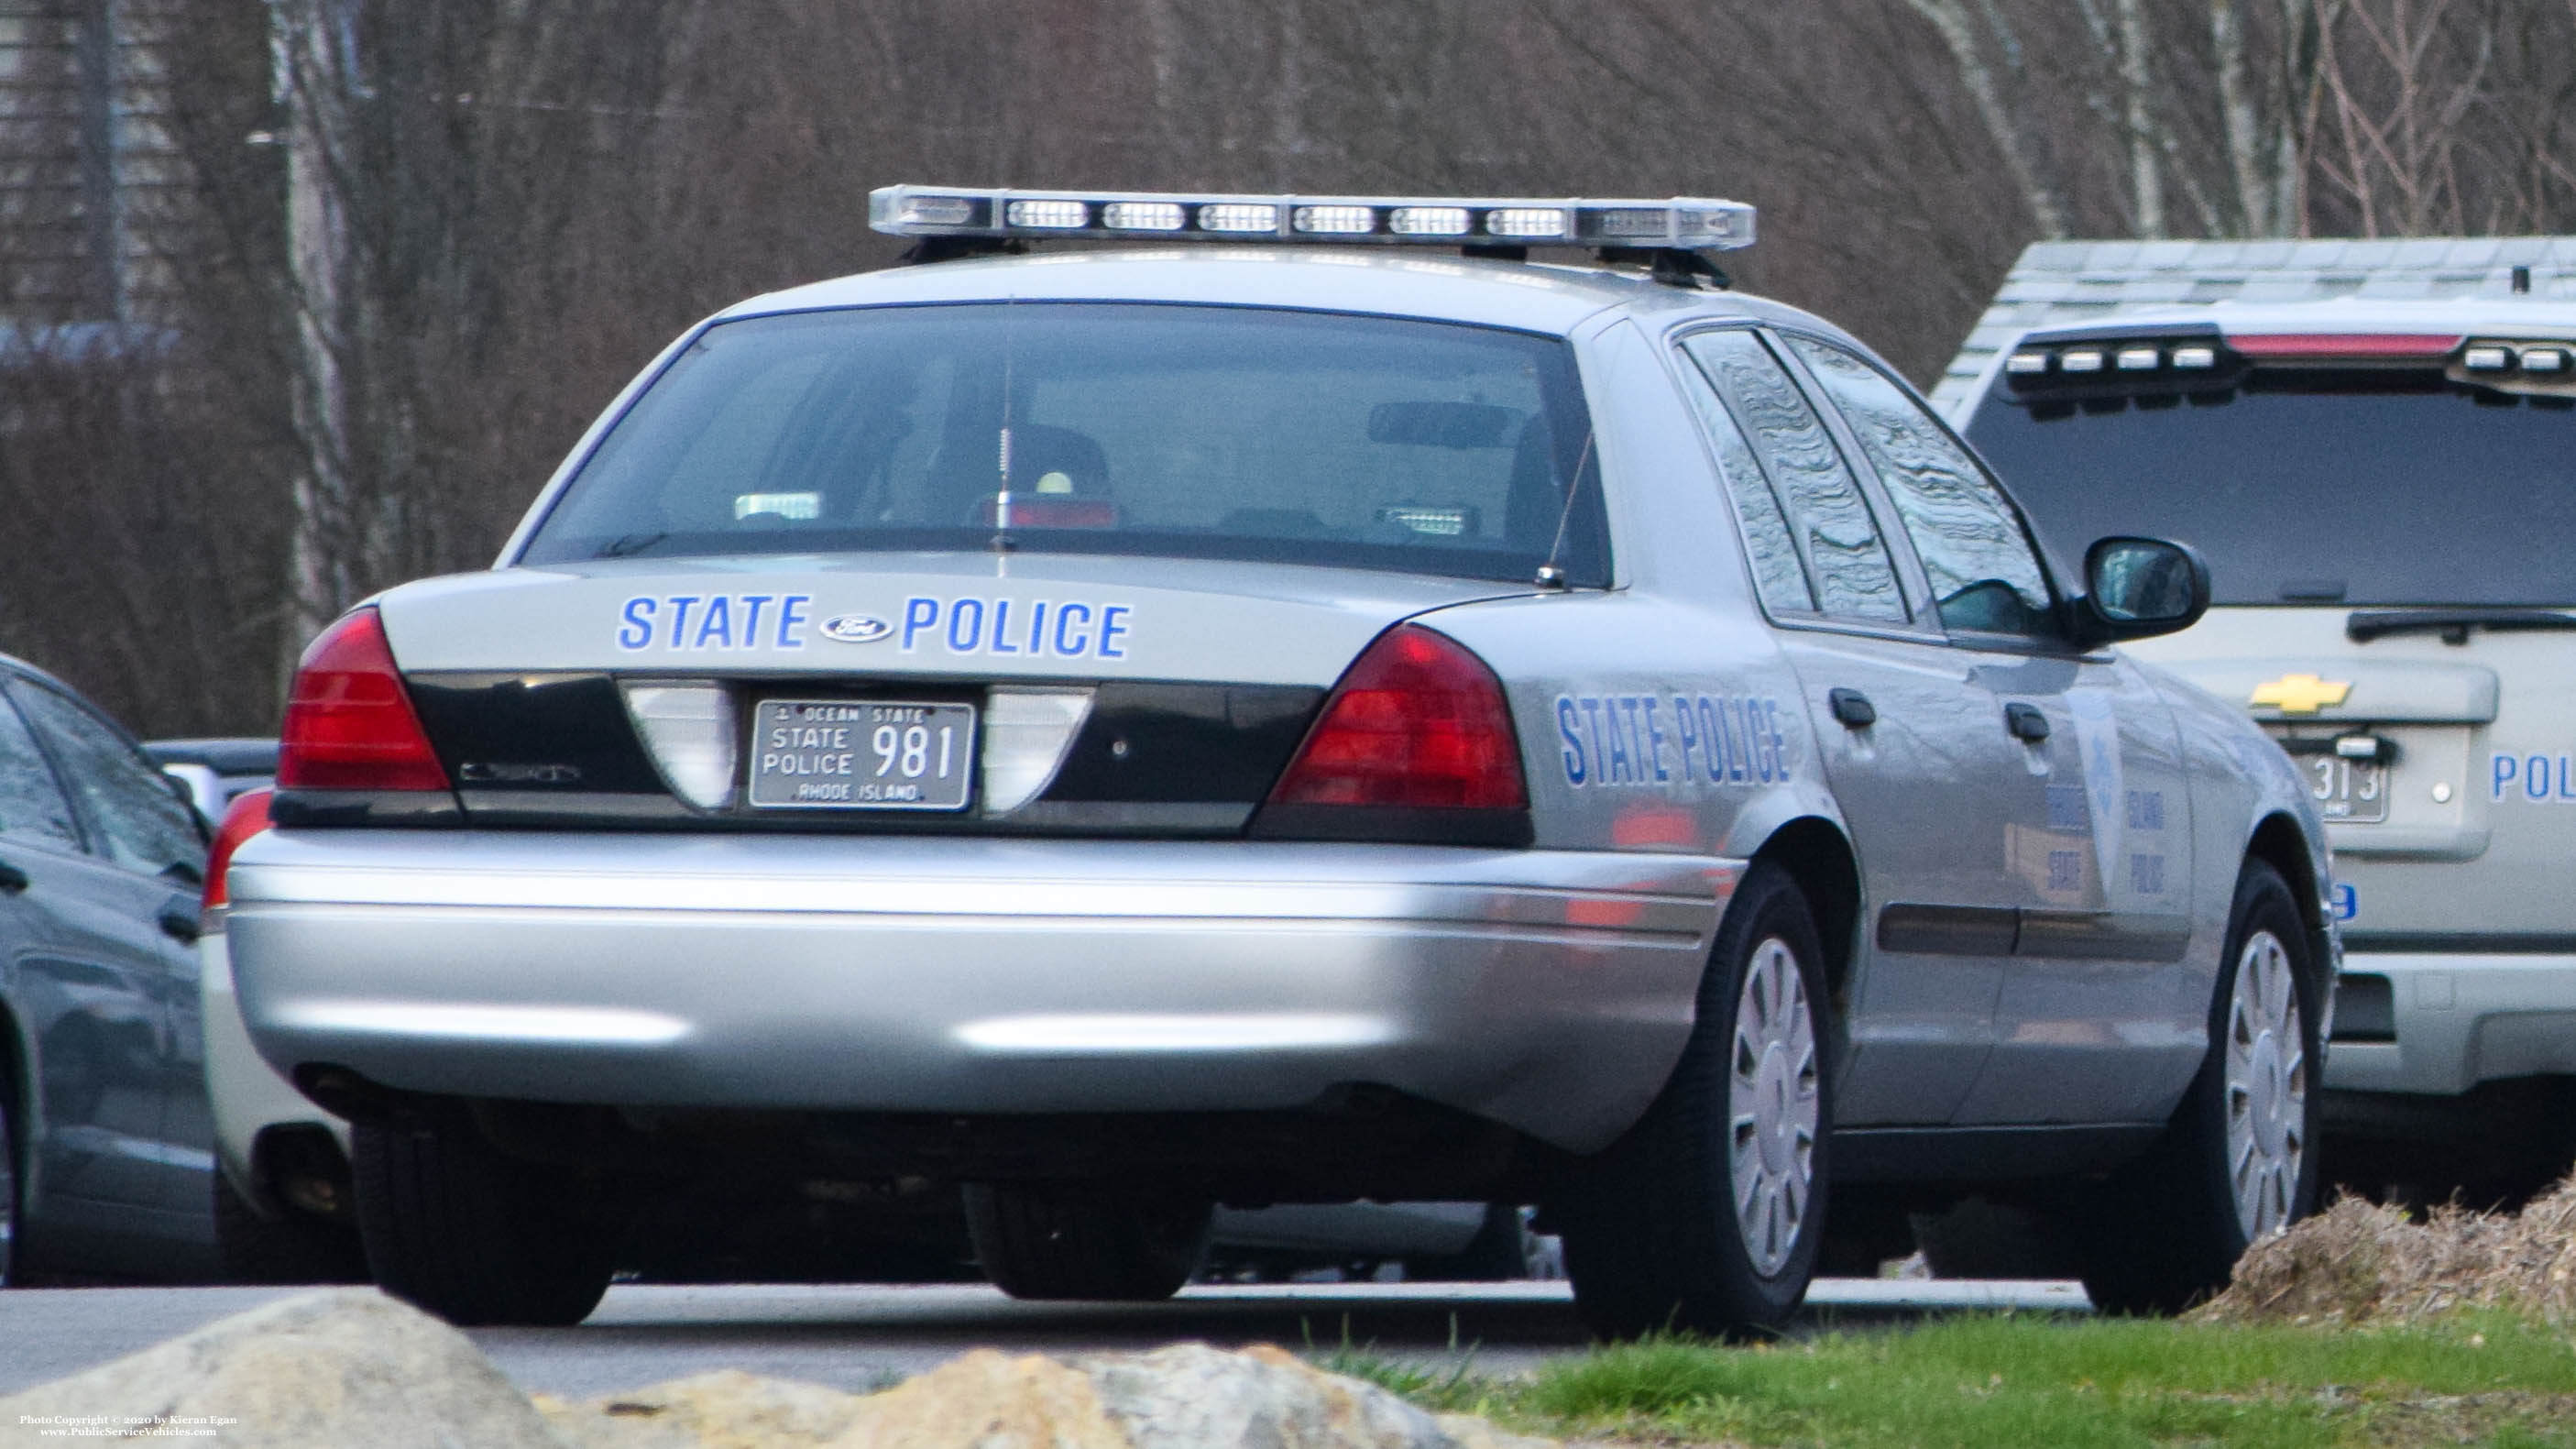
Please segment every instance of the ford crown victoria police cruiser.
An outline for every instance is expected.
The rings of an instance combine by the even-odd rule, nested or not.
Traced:
[[[1024,1297],[1155,1297],[1180,1285],[1215,1204],[1455,1199],[1543,1202],[1588,1319],[1606,1333],[1773,1326],[1798,1305],[1829,1227],[2002,1182],[2051,1185],[2092,1230],[2088,1283],[2113,1308],[2170,1307],[2220,1282],[2244,1243],[2309,1210],[2317,1188],[2311,1083],[2337,957],[2321,828],[2302,774],[2241,715],[2107,647],[2197,619],[2208,575],[2176,545],[2105,539],[2078,594],[2051,576],[2011,500],[1882,363],[1824,321],[1717,287],[1706,253],[1750,241],[1752,213],[1732,203],[1081,195],[894,187],[875,210],[928,263],[745,302],[680,338],[584,437],[489,572],[393,589],[317,639],[292,686],[274,820],[231,860],[225,926],[242,1012],[259,1053],[355,1128],[356,1215],[379,1283],[462,1322],[572,1321],[600,1297],[625,1215],[656,1194],[764,1200],[958,1183],[987,1273]],[[1192,244],[977,261],[1046,237],[1161,239]],[[1597,247],[1604,267],[1530,265],[1529,244]]]
[[[2576,521],[2568,458],[2576,436],[2576,305],[2507,295],[2435,302],[2370,299],[2149,309],[2033,331],[1996,358],[1971,398],[1971,433],[2063,547],[2106,529],[2149,529],[2206,542],[2218,562],[2218,606],[2204,622],[2143,652],[2259,719],[2296,759],[2333,838],[2352,970],[2345,978],[2324,1105],[2339,1176],[2439,1201],[2459,1190],[2480,1203],[2514,1200],[2562,1176],[2575,1149],[2568,1088],[2576,1068],[2576,906],[2564,878],[2576,831],[2569,720],[2576,717],[2576,593],[2561,545]]]

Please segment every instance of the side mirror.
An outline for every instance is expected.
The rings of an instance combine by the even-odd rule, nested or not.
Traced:
[[[2211,602],[2211,580],[2208,566],[2196,551],[2179,543],[2136,537],[2108,537],[2095,542],[2087,551],[2085,565],[2087,593],[2078,606],[2091,643],[2150,637],[2180,631],[2199,621]]]

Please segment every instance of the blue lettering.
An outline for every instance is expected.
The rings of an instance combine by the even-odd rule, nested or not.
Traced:
[[[1129,631],[1123,620],[1132,611],[1128,605],[1110,605],[1103,608],[1098,643],[1098,653],[1101,657],[1116,659],[1126,657],[1123,649],[1113,647],[1115,641]]]
[[[1658,719],[1659,699],[1650,695],[1642,699],[1647,741],[1646,757],[1651,764],[1655,780],[1666,783],[1669,779],[1661,757],[1665,737]]]
[[[1725,713],[1719,701],[1705,695],[1699,697],[1696,708],[1702,723],[1704,769],[1711,783],[1727,783],[1733,744]]]
[[[1609,779],[1611,783],[1626,783],[1634,778],[1634,765],[1620,720],[1622,705],[1633,707],[1633,701],[1622,697],[1612,697],[1606,700],[1609,710],[1611,728],[1610,732]]]
[[[2576,799],[2576,778],[2570,774],[2570,755],[2562,754],[2555,758],[2557,777],[2554,798],[2560,800]]]
[[[1054,649],[1056,654],[1063,657],[1079,657],[1087,651],[1090,645],[1088,629],[1092,618],[1092,611],[1086,604],[1068,603],[1058,607],[1058,620],[1054,633]],[[1071,633],[1078,614],[1084,631],[1078,635]]]
[[[906,653],[915,650],[917,633],[935,625],[940,612],[939,602],[932,598],[916,596],[906,599],[902,647]]]
[[[808,617],[805,609],[812,603],[811,596],[801,594],[785,595],[782,600],[775,642],[780,649],[802,649],[805,644],[800,632]]]
[[[2551,792],[2550,764],[2546,756],[2532,755],[2525,761],[2524,790],[2527,798],[2534,801],[2545,800]]]
[[[1592,756],[1596,776],[1601,774],[1606,767],[1606,757],[1602,743],[1602,738],[1599,697],[1585,696],[1578,700],[1586,714],[1592,746]]]
[[[1021,652],[1018,647],[1010,643],[1006,637],[1009,599],[997,599],[994,604],[991,652],[998,654],[1016,654]]]
[[[1691,699],[1676,695],[1672,701],[1675,717],[1680,772],[1685,780],[1693,778],[1692,757],[1699,742],[1696,714]]]
[[[670,648],[687,648],[686,632],[688,617],[692,608],[703,600],[701,596],[672,596],[667,599],[675,611],[669,638]]]
[[[1025,649],[1028,654],[1043,653],[1047,602],[1040,601],[1032,604],[1032,620]]]
[[[638,597],[627,600],[622,613],[624,624],[618,632],[618,643],[622,649],[639,650],[649,647],[653,636],[654,617],[658,610],[657,601],[650,597]]]
[[[730,596],[719,594],[708,598],[705,612],[695,639],[690,647],[697,650],[712,647],[731,648],[733,643]]]
[[[946,640],[949,650],[954,653],[969,654],[976,652],[981,643],[985,610],[981,599],[961,598],[950,603]]]
[[[1569,784],[1579,787],[1585,783],[1587,776],[1584,746],[1578,731],[1580,720],[1576,706],[1570,698],[1560,695],[1556,701],[1556,711],[1561,740],[1564,771]]]
[[[747,649],[756,648],[760,641],[760,622],[765,606],[773,601],[775,596],[760,594],[748,594],[740,597],[744,610],[744,617],[740,638],[740,647]]]
[[[2518,772],[2518,763],[2515,757],[2498,751],[2491,756],[2491,800],[2500,801],[2504,799]]]

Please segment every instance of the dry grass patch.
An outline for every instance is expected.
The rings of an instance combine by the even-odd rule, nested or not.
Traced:
[[[2399,1210],[2352,1198],[2341,1199],[2324,1212],[2249,1250],[2237,1267],[2231,1287],[2193,1316],[2204,1321],[2226,1323],[2283,1322],[2414,1322],[2468,1310],[2500,1312],[2552,1325],[2576,1323],[2576,1179],[2570,1179],[2515,1214],[2488,1214],[2439,1207],[2418,1223]]]

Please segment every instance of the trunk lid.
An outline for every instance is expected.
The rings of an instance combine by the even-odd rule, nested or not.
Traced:
[[[470,822],[522,826],[1158,834],[1240,832],[1302,737],[1330,685],[1379,632],[1423,611],[1530,590],[1483,581],[1235,562],[1004,554],[881,554],[859,559],[808,556],[600,562],[425,580],[379,600],[387,641]]]

